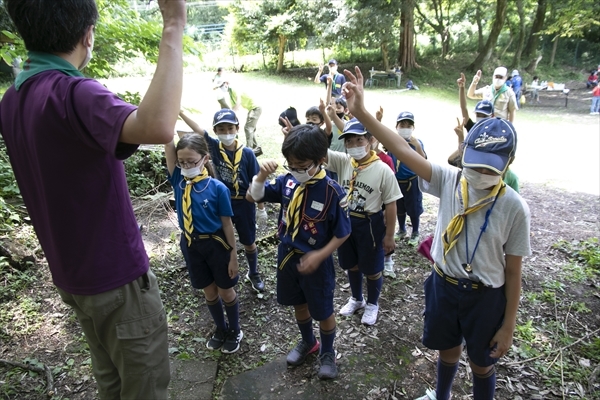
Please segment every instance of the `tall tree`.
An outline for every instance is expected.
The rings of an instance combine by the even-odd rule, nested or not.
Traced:
[[[516,0],[517,11],[519,19],[519,28],[517,45],[512,62],[512,66],[519,69],[521,61],[521,56],[523,48],[525,41],[526,30],[525,23],[526,25],[526,20],[524,8],[524,4],[523,0]]]
[[[416,55],[414,39],[415,35],[414,22],[414,18],[415,0],[403,0],[401,8],[401,26],[399,46],[398,57],[398,64],[401,66],[404,73],[409,73],[414,68],[420,68],[416,61]]]
[[[538,5],[534,21],[531,28],[528,40],[522,55],[529,63],[526,69],[530,73],[534,71],[540,59],[538,58],[537,51],[541,32],[544,27],[544,23],[546,15],[547,4],[548,4],[547,0],[538,0]]]
[[[506,15],[507,3],[508,0],[497,0],[496,5],[496,12],[494,21],[492,25],[492,28],[485,45],[483,49],[476,58],[467,68],[468,70],[473,71],[481,69],[486,62],[490,59],[493,50],[496,45],[499,35],[503,27]]]
[[[277,59],[277,72],[283,72],[286,43],[290,40],[304,39],[318,30],[319,25],[333,22],[336,14],[330,0],[281,0],[245,1],[237,0],[232,6],[232,11],[235,18],[233,32],[233,41],[239,50],[247,52],[249,42],[253,43],[255,48],[262,48],[262,43],[266,43],[276,49]]]
[[[425,10],[422,10],[418,3],[415,4],[415,8],[420,17],[440,36],[441,42],[441,58],[445,60],[450,48],[450,33],[449,28],[451,24],[451,15],[450,10],[453,3],[451,0],[432,0],[428,2],[423,3],[429,6],[434,18],[429,18]]]

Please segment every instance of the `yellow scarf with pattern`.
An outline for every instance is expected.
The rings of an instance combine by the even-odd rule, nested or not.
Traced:
[[[298,188],[295,191],[287,209],[286,218],[287,223],[286,232],[287,235],[288,229],[292,229],[292,241],[294,240],[299,230],[301,219],[303,213],[301,209],[307,185],[312,185],[318,182],[326,176],[326,170],[322,169],[312,177],[309,181],[300,184]]]
[[[193,229],[192,215],[191,198],[191,192],[194,184],[203,180],[209,177],[207,169],[203,167],[201,174],[191,179],[187,178],[184,178],[186,185],[183,192],[182,201],[182,210],[183,216],[184,234],[186,239],[189,247],[191,245]]]
[[[219,147],[220,153],[223,159],[227,166],[232,172],[232,183],[235,193],[234,195],[232,192],[232,197],[236,197],[239,196],[239,188],[238,175],[239,167],[242,157],[243,151],[243,145],[237,146],[238,142],[235,139],[234,144],[236,148],[233,155],[233,163],[229,158],[226,152],[222,142],[219,143]]]
[[[351,162],[353,169],[352,175],[351,179],[349,183],[348,196],[348,202],[351,202],[354,186],[358,173],[364,169],[368,166],[380,159],[375,152],[371,149],[369,158],[364,161],[365,162],[359,163],[353,158],[351,158]]]

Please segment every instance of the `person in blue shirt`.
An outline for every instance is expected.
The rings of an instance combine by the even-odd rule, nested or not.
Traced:
[[[202,134],[209,147],[212,162],[215,169],[217,178],[226,185],[231,194],[231,206],[234,213],[232,220],[237,232],[240,243],[244,246],[248,267],[246,278],[256,292],[264,291],[265,286],[258,270],[258,250],[255,242],[256,238],[256,218],[264,222],[268,217],[263,203],[259,204],[258,211],[253,203],[248,202],[245,198],[246,193],[252,178],[259,170],[258,162],[252,149],[243,145],[236,139],[239,132],[239,122],[235,113],[229,109],[221,109],[215,113],[213,120],[213,127],[218,139],[212,137],[194,121],[180,111],[180,116],[194,132]]]
[[[232,221],[233,212],[229,200],[229,191],[224,184],[213,178],[214,174],[210,165],[208,147],[202,136],[193,133],[182,136],[176,146],[173,141],[165,146],[165,152],[169,181],[173,187],[179,224],[184,234],[181,240],[187,251],[189,277],[194,288],[203,290],[208,308],[216,326],[216,331],[206,345],[211,350],[220,350],[224,353],[233,353],[239,350],[243,334],[239,322],[239,304],[237,294],[233,288],[238,282],[238,265],[235,240]],[[223,310],[223,302],[225,306],[226,322]]]
[[[331,93],[331,97],[337,98],[342,95],[342,87],[346,80],[343,74],[338,73],[338,64],[335,59],[331,59],[328,63],[329,70],[329,74],[323,74],[324,65],[319,66],[319,69],[313,81],[318,84],[321,83],[325,84],[326,88],[328,84],[328,76],[330,76],[332,84]]]
[[[265,183],[268,177],[277,171],[278,165],[273,160],[262,163],[259,174],[253,178],[253,182],[246,196],[249,201],[263,201],[281,204],[278,228],[278,236],[281,241],[278,248],[277,287],[277,300],[280,304],[294,307],[296,321],[302,337],[298,344],[287,356],[287,364],[295,366],[302,364],[308,355],[320,349],[320,366],[318,374],[319,379],[333,379],[338,375],[333,344],[336,332],[336,324],[333,306],[335,275],[332,254],[349,236],[351,230],[345,191],[334,181],[327,177],[323,165],[327,157],[328,141],[324,131],[317,126],[305,124],[293,127],[285,138],[281,149],[287,163],[284,167],[288,172],[275,178],[271,183]],[[321,344],[313,334],[313,319],[319,321]]]
[[[407,233],[406,226],[406,216],[409,216],[412,226],[412,232],[410,238],[411,244],[416,245],[419,238],[420,216],[423,212],[422,197],[422,193],[416,181],[417,175],[405,164],[393,154],[389,153],[395,166],[396,176],[403,197],[397,200],[397,216],[399,227],[399,235],[402,239]],[[398,114],[396,128],[398,135],[404,139],[418,154],[427,159],[427,157],[424,151],[423,143],[413,135],[415,124],[413,112],[404,111]]]
[[[519,75],[519,71],[515,69],[515,70],[512,71],[512,85],[513,93],[514,91],[516,97],[517,105],[520,109],[521,104],[520,103],[520,98],[522,93],[522,89],[523,83],[521,76]]]

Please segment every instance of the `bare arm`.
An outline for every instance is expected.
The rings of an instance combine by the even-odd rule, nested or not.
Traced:
[[[395,132],[386,127],[373,116],[366,111],[364,104],[364,87],[363,76],[359,68],[355,67],[356,76],[346,69],[344,72],[348,80],[344,86],[344,93],[347,100],[350,111],[365,127],[368,131],[376,137],[380,142],[384,146],[419,176],[426,181],[430,181],[432,172],[431,164],[409,146],[407,142]]]
[[[472,99],[476,99],[477,98],[475,92],[478,83],[479,83],[481,76],[481,70],[478,70],[474,77],[473,78],[472,82],[469,87],[468,91],[467,96]]]
[[[469,116],[467,106],[467,99],[464,86],[466,81],[465,78],[464,73],[461,73],[461,77],[457,80],[458,88],[459,86],[459,100],[461,111],[461,112],[463,119],[468,120]]]
[[[330,105],[326,107],[326,110],[327,114],[331,120],[333,122],[340,132],[342,132],[344,128],[344,121],[341,120],[337,115],[335,111],[335,108],[331,105]]]
[[[521,288],[521,280],[522,256],[505,255],[506,262],[505,275],[505,288],[506,304],[503,324],[493,337],[490,343],[490,347],[497,346],[490,354],[491,357],[498,358],[502,357],[507,353],[511,346],[516,323],[516,319],[520,296]]]
[[[383,244],[384,250],[384,254],[387,254],[394,250],[395,246],[394,236],[395,230],[396,213],[397,209],[396,203],[397,202],[393,201],[385,205],[385,211],[384,211],[386,223],[386,231]]]
[[[164,148],[165,150],[165,156],[169,175],[172,175],[174,170],[177,158],[175,146],[173,139],[170,143],[165,144]]]
[[[249,189],[246,193],[246,200],[254,203],[260,200],[264,197],[264,185],[269,175],[273,173],[277,170],[278,164],[274,161],[269,160],[261,163],[259,172],[253,179]],[[255,194],[256,198],[251,194]],[[256,190],[261,189],[263,190]]]
[[[186,115],[185,115],[183,111],[179,111],[179,115],[188,126],[195,132],[201,135],[204,134],[204,129],[201,127],[193,120]]]
[[[328,75],[327,78],[327,90],[326,101],[326,105],[331,105],[332,95],[333,77],[330,75]]]
[[[314,79],[314,83],[320,84],[320,77],[322,74],[323,69],[323,65],[320,65],[317,73]]]
[[[464,132],[463,127],[466,122],[467,121],[463,119],[463,123],[461,124],[457,117],[457,124],[458,124],[454,129],[455,132],[457,136],[458,144],[457,149],[448,157],[448,161],[449,163],[454,165],[454,161],[459,157],[460,157],[461,151],[461,146],[464,141]]]
[[[148,89],[138,109],[130,114],[123,125],[119,141],[124,143],[139,144],[145,143],[152,144],[168,143],[172,138],[177,116],[179,111],[182,91],[183,69],[182,53],[183,49],[182,41],[183,29],[186,23],[186,7],[185,0],[159,0],[159,5],[163,19],[163,29],[156,71]]]
[[[325,124],[325,128],[324,130],[328,137],[331,136],[332,132],[332,123],[326,111],[326,106],[323,100],[324,99],[320,99],[319,110],[323,116]]]
[[[410,140],[410,144],[414,146],[415,151],[422,157],[426,159],[427,159],[427,157],[425,153],[419,140],[413,135],[412,135]]]
[[[228,243],[232,248],[230,255],[230,259],[228,267],[229,278],[234,279],[238,275],[239,267],[237,258],[236,243],[235,239],[233,226],[232,222],[231,217],[225,216],[221,216],[221,220],[225,236]]]

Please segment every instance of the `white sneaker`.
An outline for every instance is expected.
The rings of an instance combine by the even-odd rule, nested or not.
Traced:
[[[379,308],[378,305],[375,305],[368,303],[365,308],[361,321],[363,324],[370,325],[374,325],[376,322]]]
[[[427,389],[426,394],[423,396],[416,399],[414,400],[437,400],[436,397],[436,391],[431,389]]]
[[[353,315],[356,311],[360,309],[365,308],[366,304],[365,300],[360,301],[360,302],[355,299],[356,298],[351,297],[341,310],[339,312],[340,315],[345,316],[349,316]]]
[[[395,280],[396,276],[394,269],[394,264],[392,259],[384,261],[384,268],[383,275],[387,277],[394,278]]]

